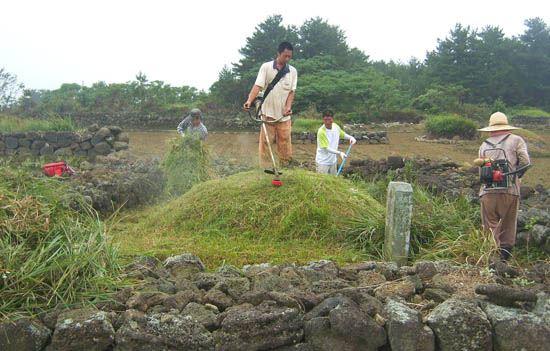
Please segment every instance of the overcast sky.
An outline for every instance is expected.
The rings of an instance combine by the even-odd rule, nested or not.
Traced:
[[[239,60],[238,51],[257,24],[272,14],[282,14],[285,24],[300,25],[305,19],[320,16],[339,26],[346,32],[349,44],[362,50],[374,59],[407,61],[411,57],[424,58],[427,51],[435,47],[437,38],[444,38],[455,23],[480,27],[497,24],[509,36],[519,34],[524,31],[523,20],[532,17],[541,17],[550,25],[550,1],[533,0],[511,1],[503,0],[419,1],[362,1],[358,0],[306,1],[293,0],[217,1],[205,0],[185,1],[170,1],[74,0],[70,1],[40,0],[2,0],[0,6],[0,66],[13,73],[29,88],[44,89],[58,88],[61,83],[72,82],[89,85],[95,81],[123,82],[133,79],[138,71],[144,72],[150,80],[162,80],[173,85],[190,85],[206,90],[214,82],[223,66]]]

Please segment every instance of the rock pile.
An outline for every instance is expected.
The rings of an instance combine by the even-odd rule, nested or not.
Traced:
[[[494,284],[494,277],[480,275],[478,268],[456,267],[444,262],[419,262],[414,265],[400,268],[391,263],[363,262],[341,267],[330,261],[317,261],[304,266],[260,264],[242,267],[222,266],[214,272],[207,272],[201,260],[191,253],[167,258],[163,263],[151,257],[140,257],[127,268],[127,275],[141,283],[133,287],[124,288],[115,294],[113,300],[102,303],[95,308],[85,307],[69,310],[58,309],[41,314],[39,318],[0,323],[0,349],[5,350],[248,350],[381,350],[543,350],[550,342],[550,304],[547,274],[532,274],[529,278],[537,282],[530,291],[529,301],[518,301],[513,307],[474,293],[476,283],[493,284],[482,292],[507,289],[506,296],[524,296],[510,291],[517,288]],[[463,283],[452,285],[455,278],[470,275]]]
[[[386,131],[369,131],[371,132],[363,131],[365,132],[357,131],[346,131],[348,134],[353,135],[356,140],[361,143],[374,144],[389,144],[389,139]],[[292,139],[293,143],[316,143],[316,133],[310,132],[303,132],[301,133],[292,133]]]

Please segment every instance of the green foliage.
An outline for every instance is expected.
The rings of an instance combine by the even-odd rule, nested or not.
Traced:
[[[293,120],[292,125],[292,131],[295,132],[299,133],[306,132],[313,132],[313,133],[317,131],[319,127],[321,127],[323,123],[321,119],[320,118],[316,119],[315,119],[298,118]]]
[[[40,165],[30,164],[16,167],[12,164],[1,163],[0,194],[0,291],[0,315],[28,312],[36,312],[60,304],[69,304],[106,298],[106,293],[114,286],[119,268],[117,264],[117,252],[108,242],[104,225],[78,195],[70,193],[69,189],[57,179],[36,176],[31,173]],[[82,211],[75,211],[69,204],[77,203]]]
[[[433,116],[427,119],[425,125],[426,130],[430,135],[435,137],[450,138],[457,136],[468,139],[473,139],[477,134],[477,126],[475,122],[469,119],[455,115],[436,115],[438,116]]]
[[[25,86],[17,80],[17,76],[6,71],[5,68],[0,68],[0,111],[4,110],[9,108],[17,102],[18,96]]]
[[[165,172],[167,180],[167,191],[172,195],[179,195],[185,193],[195,184],[211,179],[213,175],[211,158],[208,150],[202,141],[195,135],[191,134],[187,134],[183,137],[178,137],[169,141],[169,147],[167,152],[163,161],[163,168]]]
[[[465,91],[462,87],[449,85],[445,86],[436,85],[430,88],[423,94],[414,99],[412,103],[412,106],[418,109],[432,114],[458,110]]]
[[[530,107],[521,107],[517,108],[512,109],[512,117],[516,116],[537,117],[550,117],[550,113],[541,109]]]
[[[310,105],[316,106],[319,111],[329,108],[334,110],[341,114],[356,112],[364,116],[375,115],[387,110],[396,110],[406,107],[408,103],[407,93],[401,89],[399,82],[383,75],[371,68],[366,68],[353,72],[338,70],[323,71],[318,74],[305,75],[301,76],[300,91],[296,99],[296,109],[303,109]]]
[[[21,118],[13,116],[4,115],[0,115],[0,132],[3,133],[37,131],[73,131],[77,129],[73,121],[69,118],[53,117],[45,119],[41,119]]]
[[[26,90],[21,98],[17,112],[28,115],[37,116],[48,116],[52,115],[69,116],[80,114],[178,114],[182,115],[191,105],[200,103],[205,94],[189,86],[173,87],[161,81],[148,81],[146,76],[141,72],[136,76],[136,80],[125,83],[118,83],[108,84],[104,82],[94,83],[91,87],[81,86],[77,84],[63,84],[59,89],[38,91],[34,90]]]

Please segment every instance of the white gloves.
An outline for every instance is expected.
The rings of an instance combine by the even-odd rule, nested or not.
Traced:
[[[351,135],[349,141],[351,145],[353,145],[358,141],[352,136]]]
[[[346,153],[342,152],[339,152],[339,155],[343,161],[345,158],[347,158],[347,157]]]

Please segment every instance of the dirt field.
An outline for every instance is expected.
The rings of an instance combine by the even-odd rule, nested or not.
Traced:
[[[458,162],[471,162],[476,156],[480,141],[471,141],[461,144],[451,145],[419,142],[414,138],[423,132],[414,128],[408,131],[397,130],[388,132],[390,143],[378,145],[358,144],[351,153],[351,159],[360,159],[368,157],[378,159],[397,155],[406,157],[419,156],[435,159],[446,157]],[[257,164],[257,150],[258,134],[250,132],[233,133],[229,132],[214,132],[210,134],[207,142],[211,147],[214,154],[239,163],[252,164]],[[168,131],[152,131],[148,132],[130,132],[130,151],[140,157],[162,157],[165,151],[167,140],[177,136],[176,132]],[[546,171],[550,166],[550,154],[547,149],[547,145],[550,145],[550,131],[538,132],[539,138],[536,146],[530,145],[534,167],[526,174],[525,183],[531,185],[542,184],[546,187],[550,187],[550,176]],[[314,159],[316,144],[293,144],[295,158],[301,161]]]

